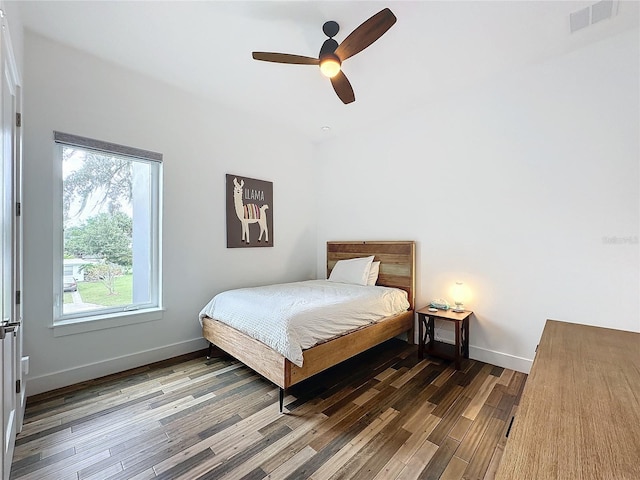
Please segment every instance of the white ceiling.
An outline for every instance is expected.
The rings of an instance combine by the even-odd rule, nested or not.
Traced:
[[[213,100],[291,127],[315,142],[424,105],[462,87],[581,47],[639,25],[639,1],[614,2],[615,16],[570,34],[569,14],[594,3],[586,1],[390,1],[382,2],[360,1],[198,1],[21,1],[18,8],[25,27],[42,35]],[[326,20],[336,20],[342,28],[336,37],[338,42],[369,17],[385,7],[390,7],[399,20],[385,35],[367,49],[346,61],[342,68],[355,90],[356,102],[345,106],[340,102],[327,79],[313,66],[266,63],[253,60],[250,53],[255,50],[316,56],[325,38],[321,28]],[[329,133],[321,130],[324,125],[332,127]]]

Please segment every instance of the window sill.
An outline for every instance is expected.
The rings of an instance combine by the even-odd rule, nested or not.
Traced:
[[[52,326],[54,337],[64,336],[84,333],[94,331],[148,322],[162,319],[164,309],[160,308],[153,308],[140,311],[114,313],[103,315],[99,315],[55,322]]]

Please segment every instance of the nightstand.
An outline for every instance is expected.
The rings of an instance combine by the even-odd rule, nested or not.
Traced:
[[[441,358],[455,361],[455,369],[461,369],[461,357],[469,358],[469,318],[473,312],[467,310],[458,313],[451,310],[439,310],[435,312],[429,311],[429,307],[425,307],[417,310],[419,322],[419,358],[424,358],[424,353]],[[455,336],[455,345],[435,340],[435,320],[442,320],[454,322]],[[429,340],[427,343],[427,336]]]

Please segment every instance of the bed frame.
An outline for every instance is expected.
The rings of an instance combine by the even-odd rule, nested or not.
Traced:
[[[377,285],[400,288],[408,292],[409,310],[374,324],[304,350],[303,355],[304,360],[302,368],[297,366],[264,344],[214,319],[206,317],[203,320],[203,335],[210,343],[210,349],[215,346],[236,358],[252,369],[280,387],[280,409],[282,413],[284,394],[287,388],[389,339],[406,332],[408,342],[414,344],[415,241],[362,241],[360,242],[327,242],[327,277],[338,260],[375,255],[374,261],[381,261]]]

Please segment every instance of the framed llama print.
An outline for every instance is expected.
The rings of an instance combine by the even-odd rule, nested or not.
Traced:
[[[237,175],[226,174],[226,212],[227,234],[227,248],[266,247],[273,247],[273,183]]]

